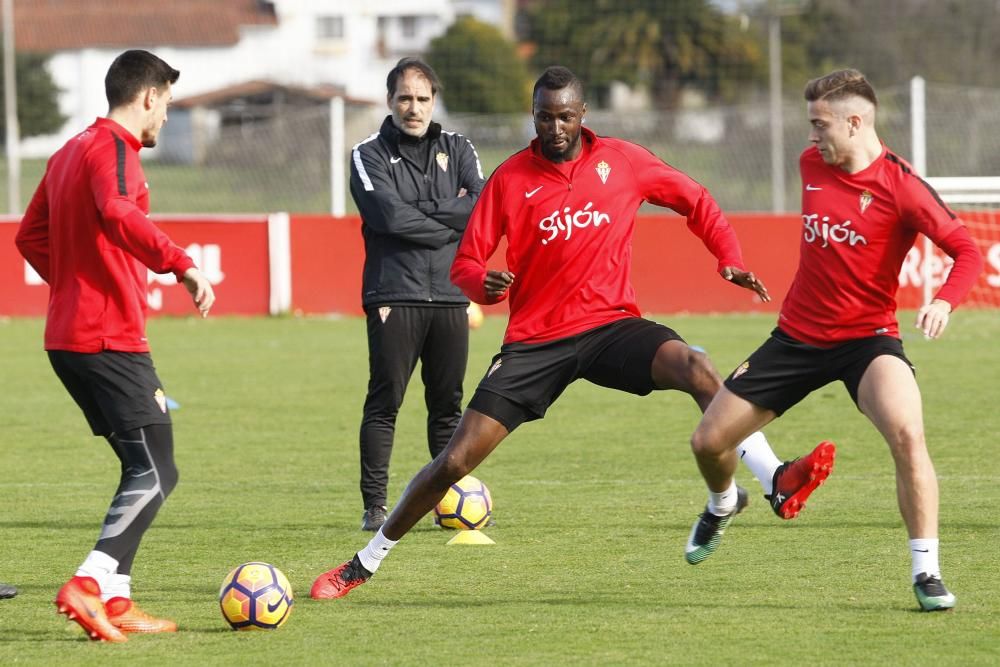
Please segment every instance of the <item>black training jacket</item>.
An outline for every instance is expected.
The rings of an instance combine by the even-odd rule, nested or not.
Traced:
[[[420,302],[428,304],[468,304],[468,299],[448,278],[462,232],[485,184],[478,156],[471,142],[462,135],[442,131],[440,124],[431,121],[426,137],[431,144],[426,164],[416,164],[399,152],[400,132],[387,115],[379,131],[356,145],[352,150],[350,189],[361,215],[366,254],[363,273],[362,304],[366,310],[372,306]],[[465,196],[457,197],[461,187],[468,191]]]

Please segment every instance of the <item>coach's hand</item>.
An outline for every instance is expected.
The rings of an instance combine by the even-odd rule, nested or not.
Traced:
[[[192,297],[195,305],[204,319],[207,316],[215,300],[214,290],[209,282],[197,268],[193,267],[186,270],[183,276],[183,284]]]
[[[947,326],[952,308],[950,303],[941,299],[933,299],[930,303],[922,307],[918,312],[915,324],[917,328],[921,329],[925,337],[929,339],[934,339],[939,337],[944,331]]]
[[[751,272],[743,271],[734,267],[724,267],[721,272],[723,278],[740,286],[753,291],[760,297],[763,302],[769,302],[771,299],[765,285]]]
[[[513,273],[506,271],[487,270],[483,283],[487,297],[494,299],[498,299],[502,298],[513,281],[515,277]]]

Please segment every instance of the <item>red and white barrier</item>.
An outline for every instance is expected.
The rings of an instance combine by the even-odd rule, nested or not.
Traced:
[[[275,214],[267,216],[153,216],[154,221],[177,243],[185,248],[216,288],[217,301],[212,314],[264,315],[290,312],[308,314],[334,313],[360,314],[361,276],[364,256],[359,217]],[[671,215],[642,216],[638,221],[633,247],[633,280],[642,310],[652,313],[685,312],[775,312],[788,289],[797,264],[801,224],[799,215],[737,214],[728,216],[742,244],[746,264],[767,284],[774,299],[771,304],[762,304],[753,294],[725,282],[715,272],[715,260],[685,226],[683,218]],[[18,219],[0,217],[0,316],[44,316],[49,289],[18,254],[14,241]],[[924,274],[938,284],[946,277],[947,264],[939,253],[924,259],[919,241],[903,264],[898,302],[901,308],[915,308],[921,303]],[[152,314],[190,315],[194,313],[187,293],[176,286],[174,277],[150,274],[148,295]],[[966,305],[977,307],[1000,306],[1000,243],[980,240],[988,265]],[[504,268],[503,245],[491,260],[491,268]],[[485,308],[488,315],[506,313],[505,303]],[[932,262],[926,275],[922,263]]]

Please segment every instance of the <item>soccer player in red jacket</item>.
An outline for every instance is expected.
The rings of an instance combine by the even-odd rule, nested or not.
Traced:
[[[745,435],[759,430],[818,388],[841,379],[858,408],[885,438],[895,461],[898,503],[910,538],[913,588],[922,611],[952,609],[956,599],[942,583],[938,558],[938,484],[925,441],[920,394],[912,366],[903,351],[896,315],[895,297],[901,265],[919,231],[955,260],[948,278],[933,300],[919,310],[915,326],[928,338],[938,338],[945,330],[951,312],[970,290],[983,266],[982,255],[960,219],[910,166],[881,143],[874,126],[878,100],[871,85],[859,71],[840,70],[809,82],[805,89],[811,144],[800,158],[803,224],[799,266],[770,339],[732,372],[706,412],[692,438],[692,447],[710,490],[730,487],[737,460],[734,449]]]
[[[147,272],[172,273],[187,288],[203,318],[214,303],[214,290],[189,257],[149,220],[149,191],[139,159],[140,147],[155,147],[179,72],[151,53],[134,49],[117,56],[104,79],[110,112],[65,144],[52,158],[21,222],[16,239],[19,251],[50,287],[44,344],[55,372],[83,412],[93,433],[105,437],[121,462],[121,477],[96,545],[55,599],[59,611],[81,625],[92,639],[123,643],[126,632],[175,632],[176,623],[147,615],[131,601],[130,572],[140,540],[179,477],[174,463],[172,427],[163,389],[154,369],[145,332]]]
[[[540,418],[570,383],[578,379],[639,395],[668,388],[687,392],[705,410],[722,381],[705,354],[689,347],[674,330],[642,318],[630,280],[631,250],[636,211],[644,200],[670,208],[687,217],[688,226],[715,256],[722,277],[769,300],[764,284],[744,268],[736,236],[707,190],[642,147],[618,139],[599,137],[582,125],[586,110],[581,82],[565,67],[550,67],[535,84],[533,110],[537,139],[498,168],[489,180],[474,209],[451,270],[452,280],[476,303],[495,303],[509,298],[510,317],[503,345],[480,383],[447,447],[411,481],[401,500],[375,537],[351,560],[317,578],[310,594],[315,598],[339,598],[371,576],[391,547],[442,499],[449,486],[474,469],[519,424]],[[832,449],[826,448],[782,469],[793,473],[761,481],[767,494],[775,483],[784,495],[803,500],[832,466]],[[750,434],[743,446],[748,455],[780,465],[762,434]],[[747,505],[745,489],[735,489],[712,499],[726,510]],[[507,271],[486,270],[486,263],[505,235]]]

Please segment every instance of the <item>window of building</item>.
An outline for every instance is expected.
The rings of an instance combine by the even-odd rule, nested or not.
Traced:
[[[411,16],[401,16],[400,19],[402,36],[405,38],[414,38],[417,33],[417,16]]]
[[[318,39],[323,40],[338,40],[344,37],[344,16],[319,16],[316,20],[316,31]]]
[[[376,28],[376,51],[379,58],[386,58],[388,55],[388,37],[387,33],[389,21],[387,16],[378,16]]]

